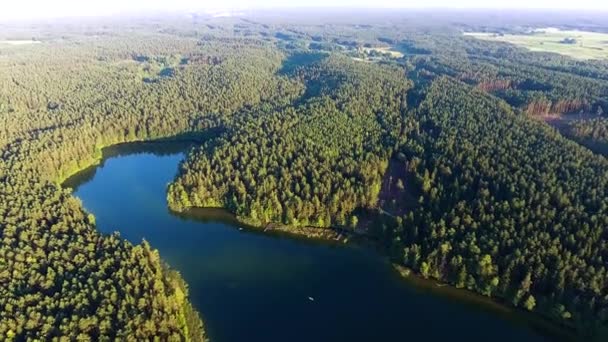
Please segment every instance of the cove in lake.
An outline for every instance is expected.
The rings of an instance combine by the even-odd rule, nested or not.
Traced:
[[[555,341],[530,317],[493,304],[456,295],[446,295],[436,284],[426,285],[404,280],[379,253],[367,247],[306,240],[244,229],[221,211],[205,210],[188,217],[171,213],[166,204],[166,187],[174,177],[188,147],[182,142],[120,144],[104,149],[104,157],[100,165],[84,170],[65,182],[63,186],[72,188],[87,210],[95,215],[98,229],[104,233],[120,232],[121,236],[136,244],[146,239],[170,266],[180,272],[189,285],[191,301],[203,318],[208,335],[215,342],[246,341],[461,341]]]

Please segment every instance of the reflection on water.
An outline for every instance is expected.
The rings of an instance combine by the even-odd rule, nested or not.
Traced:
[[[192,303],[202,314],[212,341],[419,341],[548,341],[553,339],[536,331],[546,327],[530,316],[511,313],[508,309],[475,298],[480,297],[456,292],[412,279],[405,281],[397,275],[388,262],[371,249],[357,246],[304,240],[242,228],[234,218],[220,209],[196,209],[183,216],[171,213],[166,204],[166,186],[173,179],[189,143],[141,143],[116,146],[104,150],[104,161],[98,166],[84,171],[66,181],[65,186],[73,188],[75,196],[81,198],[85,207],[95,215],[99,231],[110,233],[118,229],[124,238],[136,243],[146,239],[170,265],[180,271],[189,285]]]

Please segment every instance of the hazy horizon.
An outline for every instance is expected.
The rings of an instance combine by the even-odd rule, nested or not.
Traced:
[[[98,17],[111,15],[130,14],[165,11],[172,12],[195,11],[233,11],[258,9],[265,10],[273,9],[316,8],[357,9],[384,9],[397,8],[401,9],[486,10],[552,10],[608,11],[608,2],[595,0],[582,0],[575,2],[540,0],[513,0],[509,1],[501,0],[497,1],[463,0],[456,3],[445,0],[412,1],[394,0],[379,0],[375,1],[365,0],[325,0],[291,1],[287,3],[276,0],[257,0],[253,1],[235,0],[226,0],[220,5],[193,0],[116,0],[94,1],[66,0],[23,0],[6,4],[0,14],[0,20],[20,20],[71,17]]]

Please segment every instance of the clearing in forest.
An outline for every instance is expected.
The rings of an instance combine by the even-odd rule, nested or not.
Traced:
[[[388,54],[393,58],[400,58],[404,56],[404,54],[390,47],[376,47],[368,48],[366,47],[362,49],[368,55],[376,53],[379,54]]]

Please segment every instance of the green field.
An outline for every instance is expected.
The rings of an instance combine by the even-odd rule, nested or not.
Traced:
[[[608,34],[602,33],[571,30],[559,30],[554,28],[536,29],[528,34],[500,34],[480,32],[465,32],[464,35],[473,37],[485,40],[507,42],[524,47],[532,51],[536,51],[557,53],[579,59],[608,59]],[[566,42],[571,39],[570,43]]]
[[[371,54],[369,53],[375,52],[383,54],[390,54],[391,58],[400,58],[404,56],[403,53],[392,49],[391,47],[375,47],[373,48],[363,48],[363,51],[367,54]]]

